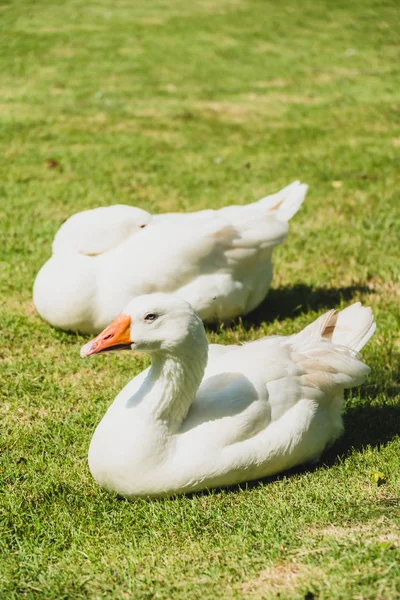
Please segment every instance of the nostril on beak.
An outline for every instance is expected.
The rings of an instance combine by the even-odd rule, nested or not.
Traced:
[[[107,335],[102,339],[105,341],[110,339],[115,336],[113,335],[115,334],[111,334],[111,333]]]

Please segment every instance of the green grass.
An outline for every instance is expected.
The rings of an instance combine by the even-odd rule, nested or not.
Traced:
[[[0,4],[1,134],[1,312],[0,599],[244,598],[395,599],[400,592],[399,483],[399,390],[396,380],[399,321],[399,110],[400,64],[398,60],[399,12],[397,0],[334,1],[246,0],[67,1],[62,3],[20,1]],[[347,394],[344,436],[314,470],[303,468],[250,486],[158,501],[123,501],[98,489],[87,470],[86,454],[94,428],[119,389],[144,366],[146,359],[111,355],[81,362],[78,352],[84,338],[52,330],[35,315],[30,294],[35,275],[50,253],[51,240],[62,221],[77,210],[118,202],[139,205],[150,211],[187,210],[250,202],[299,178],[311,185],[303,210],[293,219],[288,243],[276,252],[274,289],[255,314],[227,329],[210,331],[211,341],[251,340],[265,333],[290,333],[298,330],[325,310],[360,299],[374,308],[378,329],[363,355],[373,371],[366,385]],[[386,475],[380,486],[373,479],[375,470]]]

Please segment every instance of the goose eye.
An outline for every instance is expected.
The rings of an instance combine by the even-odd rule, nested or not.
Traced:
[[[157,315],[153,313],[147,313],[144,318],[144,320],[149,322],[154,321],[157,317]]]
[[[143,224],[138,227],[141,229],[142,229],[146,227],[146,224]]]

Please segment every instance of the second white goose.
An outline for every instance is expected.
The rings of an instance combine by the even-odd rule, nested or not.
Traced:
[[[251,311],[266,297],[272,278],[272,252],[274,247],[285,240],[288,230],[288,221],[297,211],[303,202],[307,189],[306,185],[295,182],[280,192],[249,205],[228,207],[215,211],[209,210],[186,214],[168,214],[154,217],[138,208],[120,205],[92,210],[74,215],[62,225],[53,242],[53,255],[38,273],[34,286],[34,302],[39,314],[53,326],[85,333],[97,333],[109,323],[131,299],[141,295],[156,292],[174,293],[191,303],[202,319],[207,322],[228,320]]]
[[[317,458],[342,432],[343,389],[361,385],[370,369],[358,359],[357,353],[376,330],[371,310],[357,303],[340,312],[329,311],[299,333],[288,337],[274,336],[240,346],[209,346],[202,322],[190,305],[175,296],[156,294],[134,299],[116,320],[80,351],[83,357],[110,350],[129,349],[150,354],[152,366],[137,376],[120,392],[95,431],[89,450],[89,466],[96,481],[103,487],[128,497],[165,495],[228,485],[267,476]]]

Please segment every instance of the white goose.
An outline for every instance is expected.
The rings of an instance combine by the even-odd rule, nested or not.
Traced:
[[[358,359],[357,353],[373,334],[375,327],[371,310],[356,303],[337,314],[332,309],[296,335],[267,337],[241,346],[208,345],[203,323],[189,304],[173,295],[155,294],[136,298],[112,324],[80,350],[82,357],[106,351],[126,348],[150,354],[152,366],[134,378],[118,395],[95,431],[89,450],[89,467],[96,481],[103,487],[126,497],[166,495],[228,485],[264,477],[317,458],[342,432],[343,389],[361,385],[370,369]]]
[[[85,333],[97,333],[113,319],[131,299],[141,295],[156,292],[174,293],[191,303],[204,321],[227,320],[251,311],[266,297],[272,277],[272,249],[285,240],[288,229],[288,220],[297,212],[305,197],[307,186],[296,182],[280,192],[249,205],[227,207],[216,211],[208,210],[185,214],[167,214],[154,217],[139,208],[120,205],[86,211],[74,215],[64,223],[56,235],[53,245],[53,255],[41,269],[34,284],[34,302],[39,314],[53,326]]]

